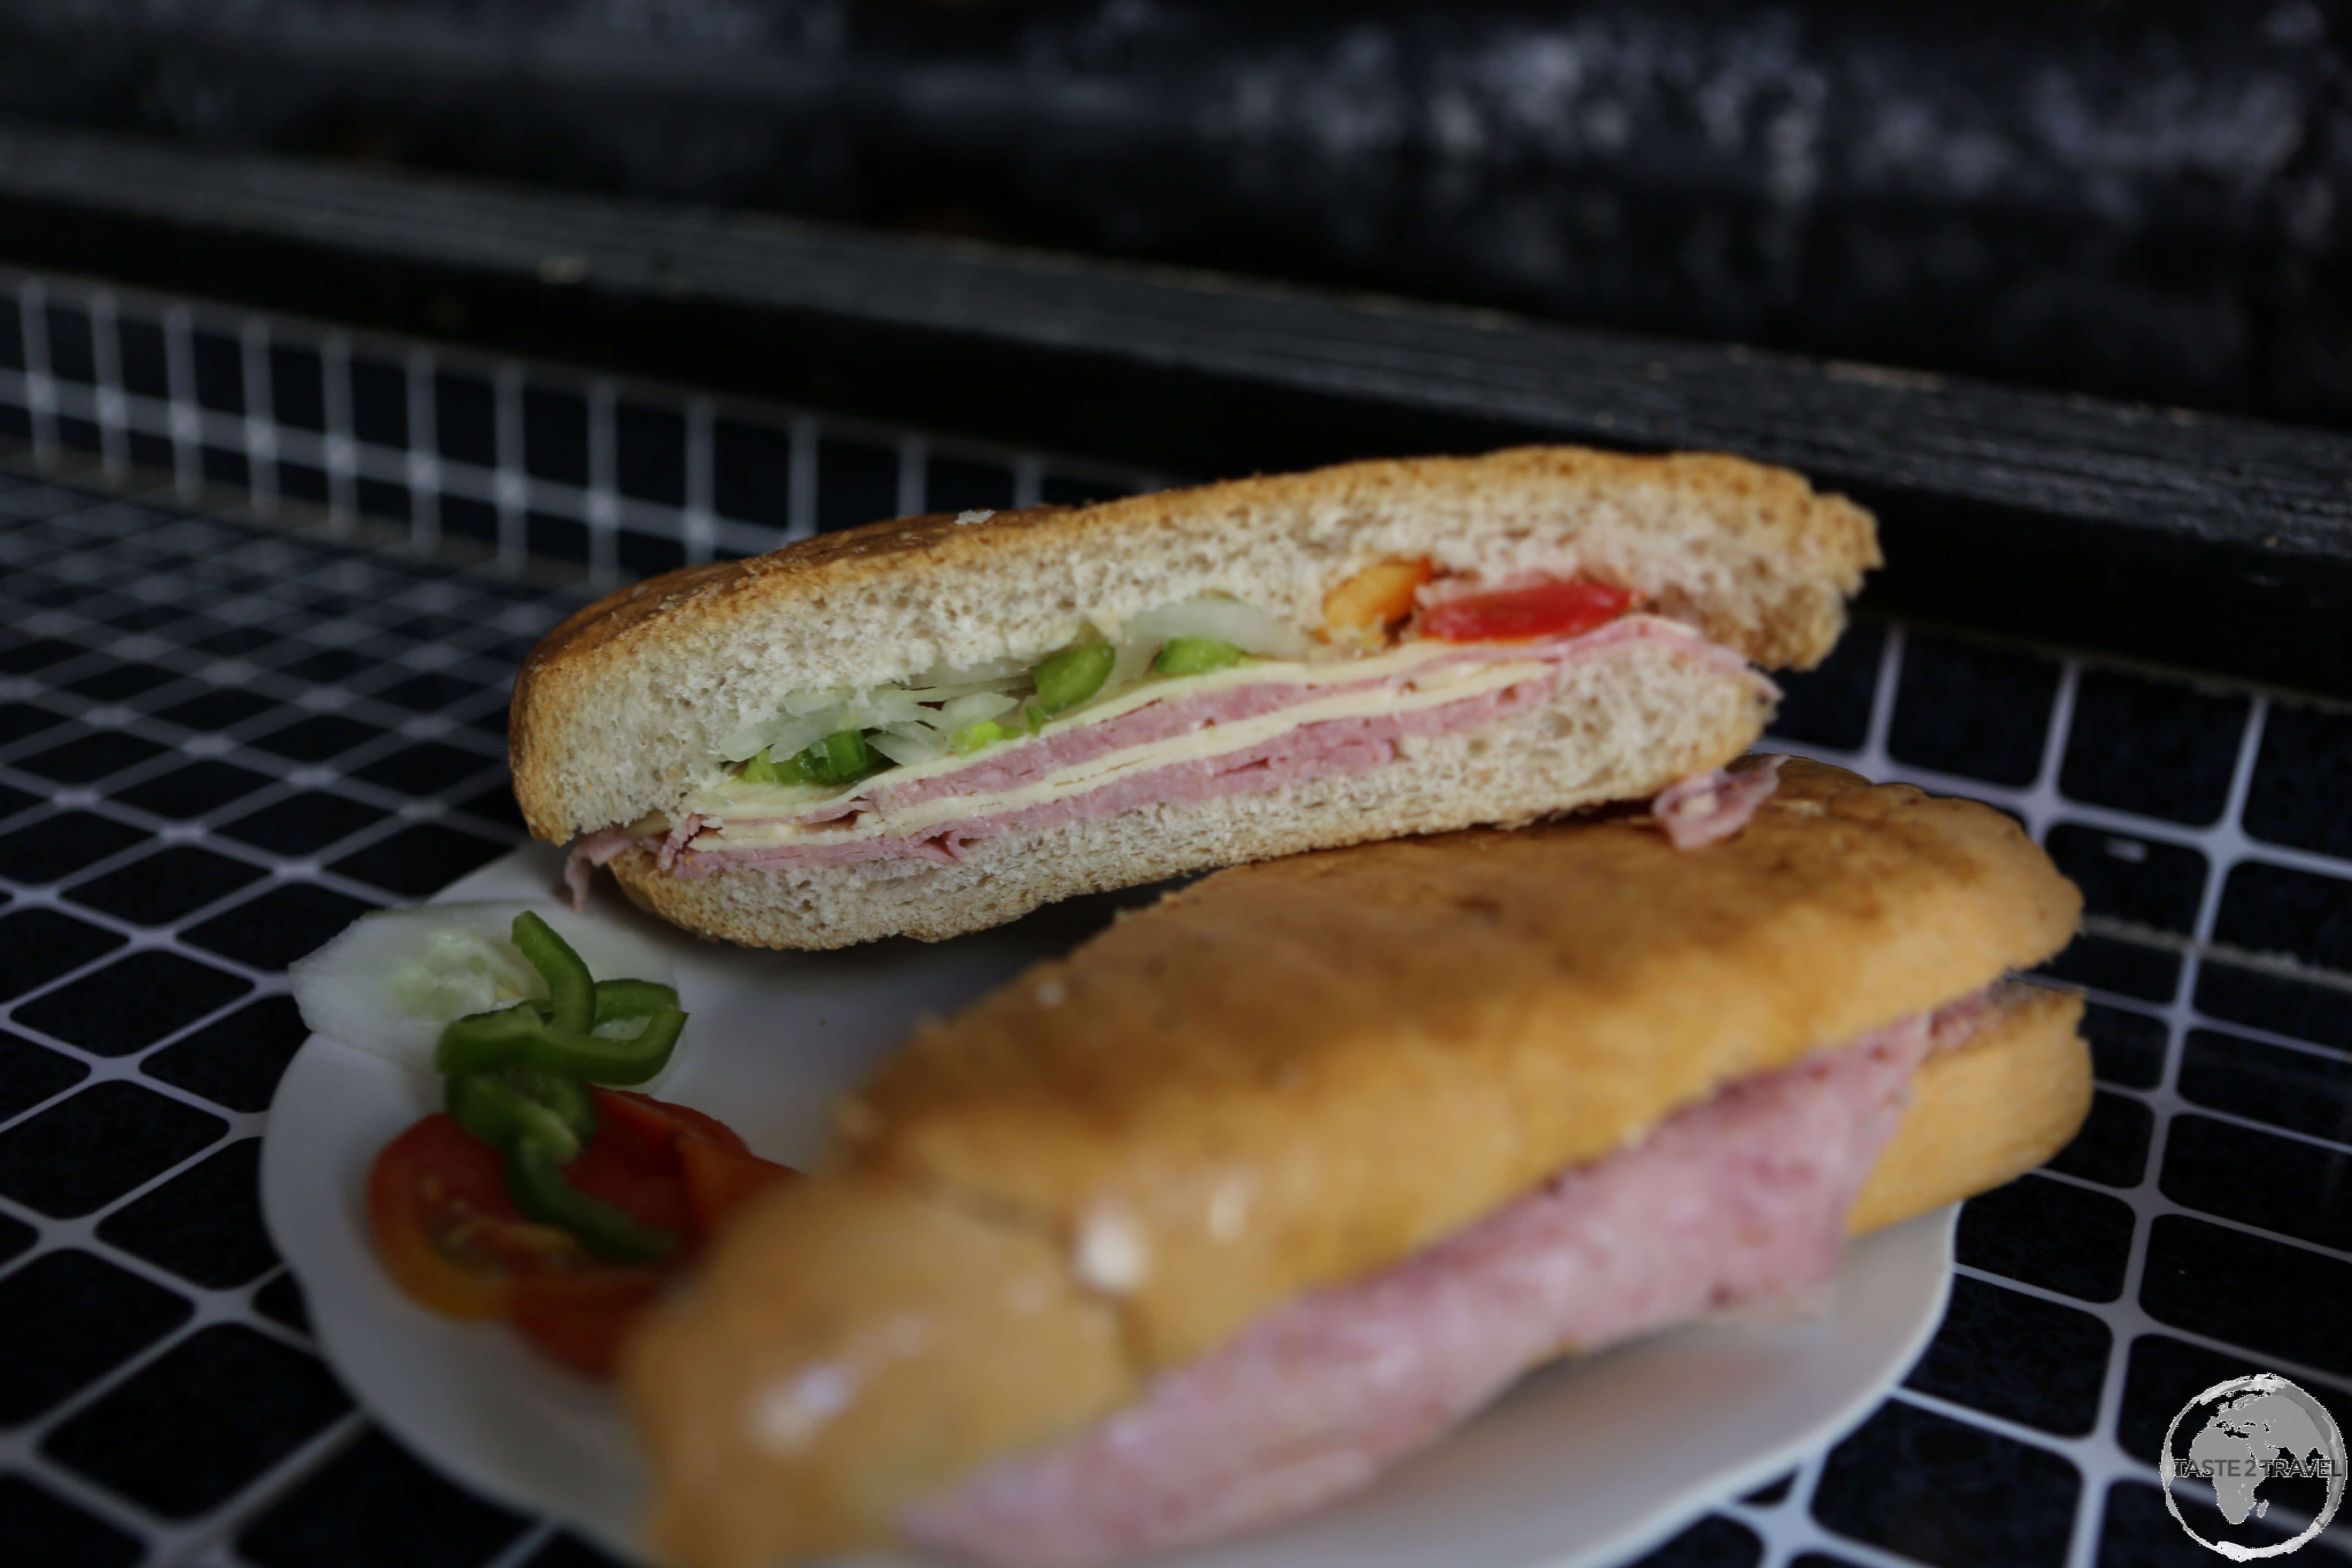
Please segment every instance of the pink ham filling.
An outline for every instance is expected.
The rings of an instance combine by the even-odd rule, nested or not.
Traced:
[[[1203,1542],[1293,1516],[1352,1490],[1470,1415],[1528,1368],[1568,1351],[1587,1352],[1735,1304],[1796,1294],[1829,1279],[1842,1258],[1844,1217],[1900,1117],[1913,1070],[1929,1049],[1964,1040],[1990,1011],[1985,992],[1783,1070],[1737,1083],[1668,1119],[1635,1147],[1558,1176],[1469,1228],[1371,1278],[1299,1299],[1210,1353],[1158,1377],[1139,1404],[1050,1450],[999,1463],[900,1520],[911,1543],[978,1563],[1064,1568]]]
[[[1688,777],[1661,792],[1653,801],[1651,815],[1677,850],[1699,849],[1737,834],[1778,790],[1780,771],[1787,757],[1769,754],[1745,771],[1716,770]]]
[[[1395,759],[1399,740],[1455,732],[1531,710],[1548,700],[1564,666],[1628,644],[1666,638],[1717,668],[1746,671],[1739,655],[1636,616],[1571,639],[1509,647],[1471,647],[1413,670],[1415,676],[1449,665],[1507,658],[1549,663],[1550,673],[1498,691],[1399,716],[1309,723],[1243,752],[1149,770],[1078,795],[1022,809],[953,819],[916,833],[771,847],[696,848],[675,834],[665,846],[677,875],[692,879],[723,868],[810,866],[918,858],[952,865],[971,842],[1005,832],[1106,817],[1145,805],[1182,805],[1376,768]],[[732,821],[820,823],[957,795],[1013,789],[1112,752],[1411,677],[1391,677],[1337,686],[1259,685],[1147,705],[1112,721],[1055,732],[1010,746],[971,765],[894,786],[886,778],[866,794],[796,815]]]

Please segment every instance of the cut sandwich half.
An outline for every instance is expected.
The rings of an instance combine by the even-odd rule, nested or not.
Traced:
[[[2063,1146],[2090,1104],[2078,997],[2008,980],[2068,940],[2080,900],[2037,847],[2000,813],[1796,760],[1741,832],[1703,849],[1676,850],[1656,822],[1634,815],[1375,844],[1223,871],[1145,910],[918,1037],[841,1110],[839,1149],[811,1180],[762,1200],[724,1236],[695,1289],[667,1307],[629,1349],[624,1375],[656,1481],[648,1542],[659,1558],[695,1568],[746,1568],[896,1538],[981,1563],[1085,1565],[1265,1526],[1357,1488],[1467,1417],[1529,1366],[1739,1304],[1804,1293],[1834,1273],[1843,1240],[2004,1183]]]
[[[1787,472],[1726,457],[1632,458],[1570,448],[1528,448],[1476,458],[1372,462],[1071,508],[910,518],[824,537],[767,556],[659,577],[579,613],[535,650],[516,686],[511,725],[515,792],[537,837],[574,845],[574,872],[608,864],[635,901],[689,929],[748,944],[822,949],[900,933],[935,940],[999,923],[1060,898],[1313,848],[1537,817],[1602,801],[1642,798],[1736,757],[1759,735],[1777,693],[1760,668],[1809,668],[1829,653],[1875,547],[1869,514]]]

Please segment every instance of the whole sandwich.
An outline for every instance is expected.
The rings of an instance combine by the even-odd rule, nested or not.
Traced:
[[[908,518],[824,537],[760,558],[671,573],[582,611],[535,650],[517,684],[510,727],[516,794],[535,836],[574,845],[574,875],[608,864],[633,900],[686,928],[748,944],[822,949],[900,933],[934,940],[1000,923],[1052,900],[1309,849],[1541,816],[1603,801],[1640,799],[1737,757],[1760,734],[1777,691],[1758,669],[1811,667],[1832,648],[1863,572],[1879,563],[1869,514],[1787,472],[1722,456],[1634,458],[1563,447],[1344,467],[1068,508]]]
[[[698,1568],[742,1568],[895,1539],[973,1563],[1074,1565],[1199,1542],[1281,1519],[1357,1488],[1475,1411],[1529,1366],[1744,1302],[1804,1291],[1834,1273],[1843,1240],[1998,1184],[2049,1157],[2080,1125],[2091,1091],[2077,997],[2006,979],[2062,946],[2079,915],[2077,894],[2007,816],[1796,761],[1738,833],[1685,851],[1646,814],[1391,841],[1227,870],[1166,899],[919,1037],[840,1110],[838,1150],[812,1179],[763,1198],[725,1235],[701,1279],[634,1341],[623,1373],[656,1476],[649,1544],[660,1559]]]

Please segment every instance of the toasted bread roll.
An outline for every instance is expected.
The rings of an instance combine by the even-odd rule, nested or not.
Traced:
[[[1373,845],[1228,871],[1169,898],[931,1029],[843,1109],[841,1149],[827,1171],[759,1205],[724,1239],[698,1290],[663,1314],[634,1346],[625,1380],[655,1461],[654,1548],[695,1568],[736,1568],[882,1538],[897,1512],[1013,1448],[1076,1429],[1131,1401],[1154,1373],[1202,1352],[1301,1292],[1392,1266],[1564,1168],[1603,1158],[1716,1090],[1962,997],[2056,951],[2074,931],[2079,897],[2007,816],[1800,760],[1742,834],[1700,852],[1679,853],[1644,819],[1620,818]],[[1864,1228],[1993,1184],[2054,1150],[2082,1115],[2087,1068],[2068,998],[2014,1007],[1930,1073],[1886,1163],[1853,1212]],[[781,1443],[763,1413],[814,1380],[829,1406]],[[975,1226],[998,1238],[950,1257],[939,1237]]]
[[[1738,755],[1769,721],[1770,691],[1746,666],[1810,668],[1832,647],[1863,572],[1879,562],[1869,514],[1785,471],[1717,455],[1643,458],[1548,447],[1476,458],[1371,462],[1132,498],[1103,505],[901,519],[807,542],[771,555],[656,577],[579,613],[533,652],[516,688],[510,727],[515,790],[534,835],[556,842],[653,824],[626,847],[601,851],[636,902],[688,928],[749,944],[824,948],[899,932],[934,939],[1003,921],[1053,899],[1312,848],[1533,817],[1608,800],[1638,798]],[[814,692],[867,692],[918,678],[1026,666],[1076,639],[1122,633],[1171,605],[1238,600],[1323,657],[1411,611],[1430,572],[1460,585],[1586,579],[1631,592],[1654,636],[1546,652],[1496,706],[1399,720],[1397,694],[1325,721],[1297,707],[1299,750],[1239,760],[1221,777],[1189,742],[1135,752],[1167,785],[1112,805],[1095,783],[1055,773],[1064,793],[1095,791],[1075,815],[1049,809],[1065,796],[977,792],[970,825],[929,824],[937,852],[904,847],[919,831],[877,805],[869,832],[895,847],[877,858],[844,858],[845,823],[807,834],[758,815],[776,803],[729,793],[728,773],[769,715],[808,708]],[[1234,735],[1236,710],[1208,709],[1208,724]],[[1343,731],[1369,721],[1390,729],[1356,741]],[[701,837],[663,837],[690,819]]]

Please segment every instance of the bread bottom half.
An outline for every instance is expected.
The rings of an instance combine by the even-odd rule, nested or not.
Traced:
[[[2037,985],[2016,985],[2003,991],[2000,1013],[1957,1047],[1931,1052],[1914,1075],[1906,1113],[1848,1215],[1848,1233],[1856,1236],[1893,1225],[2006,1183],[2047,1161],[2072,1139],[2088,1113],[2093,1092],[2090,1050],[2076,1031],[2084,1008],[2081,995]]]
[[[1753,674],[1726,670],[1668,645],[1641,641],[1568,667],[1545,707],[1459,733],[1402,740],[1397,759],[1377,769],[1194,804],[1139,808],[1111,816],[978,839],[953,866],[917,859],[813,867],[723,867],[692,880],[661,871],[649,849],[631,848],[609,863],[630,900],[661,918],[706,935],[761,948],[828,949],[902,934],[933,942],[1002,924],[1050,902],[1232,865],[1381,839],[1492,824],[1512,826],[1602,802],[1645,799],[1680,778],[1725,764],[1753,744],[1773,712],[1768,689]]]

